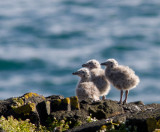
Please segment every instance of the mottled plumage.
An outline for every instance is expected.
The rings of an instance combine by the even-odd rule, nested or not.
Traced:
[[[97,88],[94,84],[95,83],[91,82],[90,77],[90,73],[88,69],[86,68],[82,68],[80,69],[76,72],[73,73],[73,75],[77,75],[81,78],[76,88],[76,94],[79,100],[81,101],[89,98],[95,101],[98,100],[99,100],[99,96],[100,96],[99,92]]]
[[[97,87],[100,93],[100,96],[103,96],[103,99],[105,99],[105,96],[109,93],[110,89],[110,85],[108,80],[106,79],[104,70],[102,69],[100,64],[97,60],[93,59],[91,60],[90,60],[85,64],[82,65],[82,67],[86,67],[90,70],[91,76],[91,80]]]
[[[106,66],[105,73],[106,77],[114,87],[121,91],[120,103],[122,103],[122,101],[123,90],[126,90],[126,97],[124,101],[123,102],[124,103],[126,103],[127,99],[128,93],[129,90],[134,88],[138,85],[140,81],[138,76],[134,74],[136,73],[135,72],[127,66],[118,65],[118,62],[114,59],[108,59],[107,61],[101,64],[101,65],[105,65]]]

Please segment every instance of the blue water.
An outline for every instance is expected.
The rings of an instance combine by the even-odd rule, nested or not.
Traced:
[[[6,0],[4,1],[0,1],[0,99],[5,99],[11,97],[16,97],[28,92],[35,92],[47,96],[54,94],[60,94],[66,97],[75,95],[75,89],[78,79],[79,78],[70,74],[81,67],[81,65],[90,59],[96,59],[102,62],[109,58],[115,58],[120,64],[127,65],[134,69],[136,73],[141,79],[141,83],[134,89],[130,91],[128,101],[134,101],[141,100],[145,103],[160,103],[160,28],[160,0],[136,0],[132,1],[124,0],[119,1],[115,0],[110,1],[108,0],[97,1],[89,0],[44,0],[35,1],[31,0]],[[115,100],[119,100],[119,91],[112,87],[112,88],[107,98]]]

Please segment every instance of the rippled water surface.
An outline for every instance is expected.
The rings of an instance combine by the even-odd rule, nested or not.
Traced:
[[[0,99],[3,99],[14,96],[19,96],[27,92],[35,92],[47,96],[53,94],[60,94],[66,97],[75,95],[75,89],[78,79],[78,77],[71,75],[72,72],[80,68],[82,64],[88,60],[93,58],[102,62],[109,58],[115,58],[120,64],[127,65],[134,69],[136,73],[141,79],[141,83],[134,89],[130,91],[128,101],[134,101],[141,100],[146,103],[160,103],[159,93],[160,94],[160,0],[136,0],[132,1],[124,0],[120,1],[114,0],[110,1],[72,0],[41,0],[37,1],[27,0],[6,0],[0,2]],[[119,100],[119,91],[112,87],[111,91],[107,97],[114,100]]]

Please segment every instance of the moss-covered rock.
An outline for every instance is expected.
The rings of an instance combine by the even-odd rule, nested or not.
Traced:
[[[27,103],[31,102],[37,104],[41,102],[46,100],[44,96],[40,95],[39,94],[30,92],[31,93],[27,93],[20,97],[21,98],[23,99],[25,103]]]
[[[63,99],[54,99],[50,101],[50,104],[51,112],[62,111],[71,111],[71,109],[70,98],[65,98]]]
[[[19,107],[25,104],[23,98],[22,98],[16,97],[18,98],[12,98],[14,104],[10,107],[14,107],[13,108]]]
[[[37,94],[35,93],[27,93],[22,96],[14,98],[7,99],[5,102],[4,100],[2,104],[7,102],[7,107],[8,109],[2,113],[0,113],[2,115],[6,117],[11,116],[11,115],[16,118],[20,118],[25,120],[26,119],[30,119],[32,123],[36,123],[34,124],[39,125],[40,122],[39,115],[37,112],[36,106],[40,103],[45,100],[45,97]],[[1,104],[0,107],[2,106]]]
[[[26,104],[12,109],[18,114],[20,114],[29,115],[30,113],[31,112],[35,112],[36,110],[36,105],[33,103],[28,103]]]
[[[156,129],[160,129],[160,120],[156,120],[155,118],[148,118],[146,121],[148,129],[148,132],[152,132]]]
[[[31,111],[34,112],[38,111],[36,109],[36,105],[41,102],[45,100],[45,97],[42,96],[35,93],[27,93],[23,95],[23,96],[15,98],[12,98],[12,102],[10,103],[12,103],[11,108],[18,114],[29,115],[29,114]]]
[[[55,99],[64,99],[64,96],[60,95],[52,95],[45,98],[49,101]]]
[[[44,101],[40,103],[36,106],[36,110],[37,109],[40,119],[40,123],[43,125],[46,125],[46,121],[48,117],[50,114],[50,101]]]
[[[55,118],[60,124],[63,119],[66,122],[63,125],[65,129],[69,126],[70,129],[76,127],[78,127],[73,131],[92,131],[96,129],[98,131],[103,129],[106,130],[110,129],[114,126],[116,131],[122,129],[127,129],[131,131],[136,131],[140,132],[143,131],[147,132],[154,131],[158,131],[160,128],[160,104],[153,104],[145,105],[140,101],[130,103],[123,105],[121,105],[116,101],[109,100],[93,101],[89,99],[79,102],[77,96],[64,98],[63,96],[55,95],[47,97],[42,96],[35,93],[27,93],[20,97],[12,98],[0,101],[0,115],[3,115],[5,117],[12,116],[17,119],[21,118],[23,120],[28,119],[37,126],[43,125],[48,126],[48,124],[52,124],[52,127],[54,126],[53,122]],[[82,126],[78,128],[79,124]],[[59,126],[57,125],[57,131]],[[118,127],[119,124],[122,127]],[[109,120],[111,122],[106,122]],[[50,119],[50,122],[47,120]],[[68,123],[68,126],[65,124]]]
[[[71,103],[71,109],[74,110],[80,110],[80,103],[79,105],[78,97],[76,96],[72,96],[74,97],[70,97]]]

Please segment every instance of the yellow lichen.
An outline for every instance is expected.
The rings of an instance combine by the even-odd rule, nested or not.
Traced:
[[[106,125],[102,125],[100,129],[101,130],[106,130],[107,126]]]
[[[62,99],[62,102],[66,104],[70,104],[70,98],[66,97],[68,98]]]
[[[115,128],[113,124],[111,123],[109,123],[109,124],[101,126],[100,131],[105,131],[114,130]]]
[[[50,105],[50,101],[46,101],[46,104],[49,105]]]
[[[160,120],[157,121],[155,118],[149,118],[148,120],[147,118],[146,124],[147,122],[148,131],[151,132],[155,130],[155,129],[159,129],[160,127]]]
[[[76,96],[72,97],[70,97],[71,103],[71,107],[79,110],[80,109],[79,100],[78,102],[78,97]]]
[[[20,114],[29,115],[30,112],[32,111],[36,111],[36,105],[33,103],[28,103],[28,104],[15,108],[13,108],[16,113]]]
[[[50,101],[46,101],[46,105],[47,109],[46,109],[48,114],[50,114]]]
[[[160,132],[160,129],[156,129],[152,132]]]
[[[33,96],[40,96],[36,93],[35,93],[29,92],[31,93],[27,93],[23,96],[27,99]]]
[[[159,119],[156,124],[159,129],[160,127],[160,119]]]
[[[54,104],[59,105],[61,104],[62,100],[60,99],[55,99],[54,102]]]
[[[43,100],[47,100],[46,99],[43,95],[42,98]]]
[[[45,100],[45,97],[43,96],[41,96],[36,93],[34,93],[30,92],[30,93],[23,94],[25,95],[21,98],[25,97],[23,98],[27,99],[30,98],[34,96],[38,96],[42,97],[43,100]]]
[[[10,107],[14,108],[24,105],[24,102],[22,98],[14,98],[12,99],[14,103],[15,104]]]

